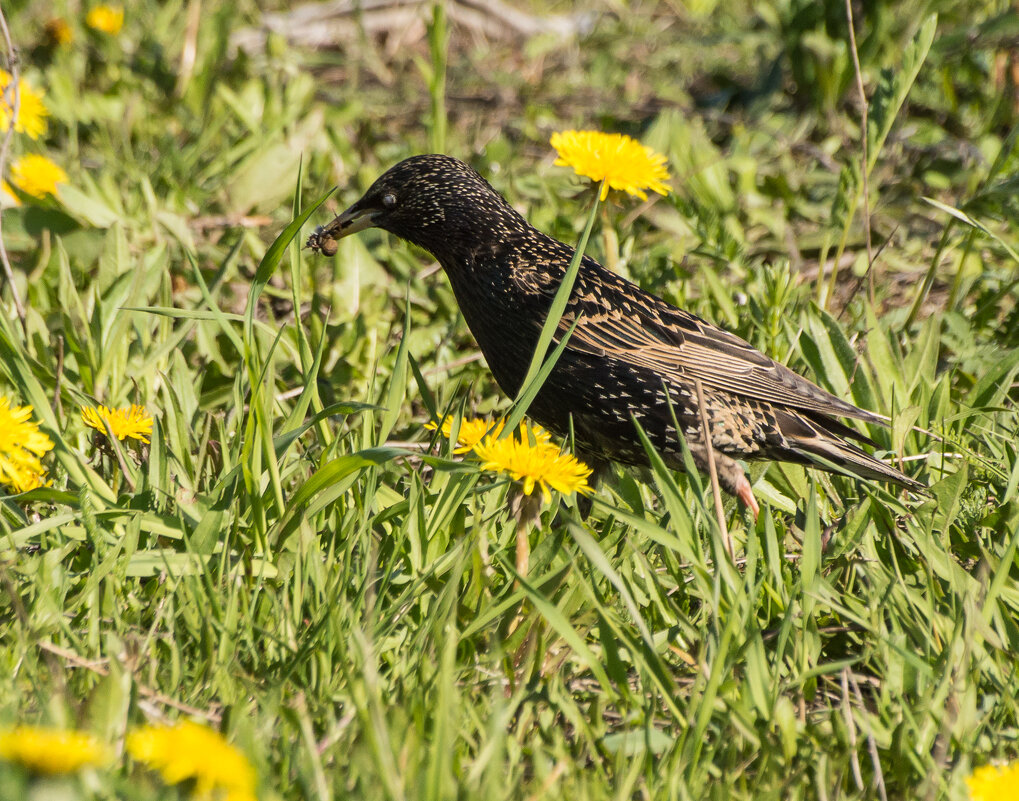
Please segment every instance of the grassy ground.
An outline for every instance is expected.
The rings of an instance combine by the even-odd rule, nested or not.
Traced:
[[[1019,18],[1007,3],[938,0],[856,5],[857,52],[869,110],[866,140],[843,3],[805,0],[557,3],[558,14],[592,11],[579,38],[492,36],[453,20],[370,30],[367,17],[335,48],[274,36],[238,54],[231,37],[262,18],[252,2],[135,2],[116,36],[88,30],[78,4],[5,3],[28,82],[46,91],[50,130],[36,142],[15,136],[12,156],[43,151],[70,175],[59,196],[4,210],[3,236],[28,313],[22,328],[7,284],[0,296],[0,393],[28,405],[56,445],[46,462],[52,486],[0,502],[0,723],[39,722],[87,728],[118,748],[129,725],[190,716],[222,730],[255,762],[263,798],[472,798],[963,799],[972,768],[1019,755],[1015,654],[1019,646],[1019,468],[1016,141]],[[548,135],[568,126],[627,132],[669,155],[675,193],[652,204],[610,203],[588,251],[649,289],[736,332],[837,394],[892,417],[891,429],[868,432],[932,488],[929,500],[777,463],[751,470],[764,509],[756,526],[730,502],[736,564],[722,552],[706,483],[696,476],[617,470],[596,493],[593,514],[582,523],[570,498],[544,509],[527,582],[515,584],[507,488],[422,426],[433,413],[496,414],[508,408],[479,356],[445,279],[426,255],[374,230],[344,241],[335,259],[303,256],[296,245],[401,157],[438,148],[470,161],[539,227],[569,241],[578,238],[590,195],[565,169],[553,167]],[[150,447],[99,448],[77,411],[91,402],[144,405],[156,419]],[[166,798],[153,777],[121,766],[33,790],[72,798]],[[287,249],[268,249],[295,213],[339,185]],[[45,47],[43,25],[56,13],[72,23],[71,43]]]

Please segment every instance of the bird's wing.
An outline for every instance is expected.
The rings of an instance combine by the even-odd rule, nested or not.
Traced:
[[[563,333],[579,315],[580,320],[567,347],[601,356],[608,356],[658,373],[666,380],[688,383],[698,377],[706,386],[794,409],[855,418],[883,424],[882,418],[840,399],[768,357],[740,338],[669,304],[604,270],[599,281],[581,280],[558,328]],[[605,275],[613,276],[606,283]]]

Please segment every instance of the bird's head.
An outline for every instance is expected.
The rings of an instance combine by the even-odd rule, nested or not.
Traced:
[[[308,246],[332,256],[336,249],[336,240],[369,227],[381,228],[430,251],[440,259],[452,247],[470,245],[470,241],[479,234],[526,224],[501,196],[474,170],[463,162],[449,156],[434,154],[411,157],[395,165],[377,179],[362,197],[327,225],[320,228],[308,239]]]

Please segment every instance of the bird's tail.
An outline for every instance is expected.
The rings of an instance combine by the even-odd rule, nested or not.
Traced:
[[[842,437],[850,436],[868,442],[867,438],[839,422],[826,417],[819,420],[796,414],[793,425],[780,425],[785,439],[784,446],[804,461],[830,472],[846,472],[861,478],[890,482],[915,492],[927,493],[927,487],[911,478],[895,468],[879,460]]]
[[[877,459],[856,446],[843,440],[820,438],[804,442],[793,444],[793,449],[819,468],[834,472],[845,471],[861,478],[878,480],[893,483],[912,491],[927,492],[927,487],[902,473],[897,469]]]

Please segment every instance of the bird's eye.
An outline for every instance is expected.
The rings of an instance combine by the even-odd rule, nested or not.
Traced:
[[[392,193],[387,193],[383,195],[381,201],[383,206],[387,208],[393,208],[396,204],[397,200],[395,195]]]

